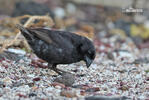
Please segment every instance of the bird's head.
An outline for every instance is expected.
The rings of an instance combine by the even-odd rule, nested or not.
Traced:
[[[83,59],[86,63],[87,68],[90,66],[95,58],[96,52],[95,53],[95,48],[93,44],[89,39],[85,38],[84,40],[83,38],[83,41],[80,46],[80,52],[83,58]]]

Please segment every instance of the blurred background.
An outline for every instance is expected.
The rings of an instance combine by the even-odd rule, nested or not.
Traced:
[[[2,45],[4,40],[8,39],[13,40],[16,35],[18,31],[15,27],[15,24],[20,24],[25,25],[29,19],[30,18],[34,16],[41,17],[41,18],[32,18],[35,20],[30,23],[28,23],[27,27],[45,27],[53,29],[65,30],[69,31],[85,36],[94,41],[98,40],[98,42],[103,38],[107,38],[116,35],[122,40],[125,40],[127,36],[127,38],[131,38],[138,48],[148,48],[149,46],[149,11],[148,13],[149,5],[149,0],[111,0],[113,1],[105,0],[0,0],[0,45]],[[24,47],[17,42],[12,45],[22,47]],[[42,17],[46,16],[46,18],[42,18]],[[97,43],[100,44],[102,43]]]

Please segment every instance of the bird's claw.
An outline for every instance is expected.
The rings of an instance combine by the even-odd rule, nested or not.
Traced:
[[[55,67],[57,66],[52,66],[52,68],[49,64],[48,66],[50,66],[48,68],[54,71],[60,75],[64,75],[62,74],[67,73],[71,74],[72,73],[59,69]]]
[[[53,68],[51,69],[60,75],[63,75],[65,73],[69,73],[72,74],[69,72],[67,72],[63,70],[57,68]]]
[[[56,72],[60,75],[64,75],[62,74],[67,73],[71,74],[71,73],[60,69],[56,68],[55,72]]]

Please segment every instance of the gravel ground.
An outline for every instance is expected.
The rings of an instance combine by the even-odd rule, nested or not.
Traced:
[[[139,50],[129,38],[124,39],[123,41],[119,41],[119,36],[113,36],[109,38],[103,38],[99,41],[94,41],[97,49],[97,53],[96,58],[92,65],[87,69],[83,61],[75,64],[65,65],[58,65],[59,68],[72,73],[73,74],[65,74],[61,76],[56,74],[56,73],[45,67],[47,64],[43,62],[42,67],[44,68],[39,68],[37,61],[38,62],[36,57],[32,56],[32,54],[25,54],[28,56],[22,56],[20,60],[16,61],[5,59],[0,59],[0,100],[3,99],[7,100],[8,99],[14,100],[19,99],[27,100],[29,99],[36,100],[34,99],[41,100],[71,100],[73,97],[73,100],[85,100],[83,99],[90,100],[126,100],[129,98],[135,100],[149,100],[149,53],[148,55],[149,49],[145,49]],[[96,99],[92,97],[87,99],[87,97],[96,95],[97,97]],[[102,96],[107,99],[98,99]],[[123,97],[124,95],[127,99]]]

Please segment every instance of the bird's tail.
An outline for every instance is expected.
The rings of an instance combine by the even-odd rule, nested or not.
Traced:
[[[33,38],[34,36],[24,27],[18,24],[17,23],[16,28],[18,28],[20,30],[24,37],[28,40],[33,40]]]

